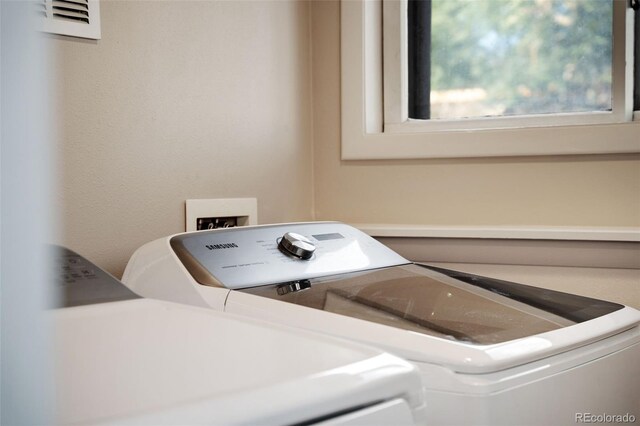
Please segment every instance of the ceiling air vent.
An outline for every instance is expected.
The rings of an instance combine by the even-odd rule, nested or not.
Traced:
[[[43,22],[42,30],[50,33],[92,39],[101,39],[99,0],[42,0],[38,5],[37,13],[42,16]]]

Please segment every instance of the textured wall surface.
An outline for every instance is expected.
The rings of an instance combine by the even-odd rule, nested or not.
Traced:
[[[102,0],[101,4],[102,40],[95,42],[59,37],[48,40],[59,62],[56,67],[60,186],[57,197],[63,227],[57,241],[86,256],[119,277],[133,251],[145,242],[184,230],[184,199],[257,197],[259,223],[308,220],[312,217],[312,168],[309,27],[308,2],[286,1],[205,2],[201,1],[130,2]]]
[[[59,188],[54,195],[63,225],[56,241],[78,251],[119,277],[132,251],[145,242],[183,230],[185,198],[258,197],[259,223],[316,219],[363,223],[482,226],[509,225],[640,227],[640,155],[389,161],[340,161],[340,10],[338,1],[208,1],[130,2],[103,0],[101,4],[103,38],[98,43],[56,36],[47,40],[57,60],[56,89]]]

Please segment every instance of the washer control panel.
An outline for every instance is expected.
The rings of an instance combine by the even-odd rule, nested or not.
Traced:
[[[54,276],[58,278],[57,295],[55,307],[60,308],[140,298],[121,282],[82,256],[64,247],[58,246],[51,246],[52,254],[51,264],[54,269]]]
[[[179,259],[195,280],[202,284],[234,289],[297,281],[343,273],[361,271],[411,263],[366,234],[348,225],[335,222],[318,222],[231,228],[209,231],[202,231],[180,234],[170,238],[170,244]]]

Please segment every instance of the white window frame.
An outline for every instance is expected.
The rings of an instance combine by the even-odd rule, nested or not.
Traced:
[[[632,121],[632,70],[624,67],[632,67],[633,43],[614,43],[614,64],[613,111],[584,114],[559,114],[553,117],[527,117],[424,121],[408,119],[407,103],[408,89],[406,74],[406,21],[402,15],[406,9],[406,0],[343,0],[341,4],[342,159],[393,159],[587,154],[603,154],[640,152],[640,121]],[[614,4],[614,40],[633,40],[633,14],[624,0],[616,0]],[[383,47],[383,6],[385,14]]]

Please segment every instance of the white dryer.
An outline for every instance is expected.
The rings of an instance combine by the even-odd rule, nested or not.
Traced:
[[[230,312],[372,344],[413,362],[421,370],[427,411],[426,423],[507,425],[534,424],[570,424],[598,420],[637,419],[640,415],[640,311],[618,304],[489,278],[411,263],[368,236],[346,224],[325,222],[260,226],[180,234],[156,240],[138,249],[130,260],[122,281],[138,294]]]
[[[55,396],[56,424],[159,424],[256,425],[311,424],[328,425],[413,424],[420,419],[423,401],[420,376],[415,367],[406,361],[373,348],[306,331],[171,302],[139,298],[115,279],[76,253],[60,248],[56,257],[63,283],[61,305],[49,312],[54,330]]]

